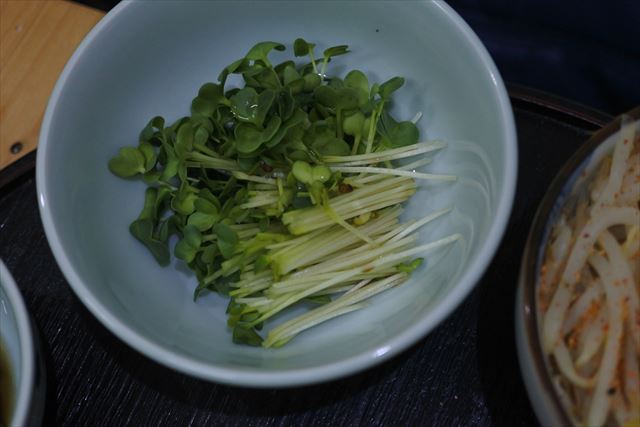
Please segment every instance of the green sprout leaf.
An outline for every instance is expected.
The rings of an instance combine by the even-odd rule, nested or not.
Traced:
[[[144,164],[145,172],[147,172],[154,168],[156,163],[157,157],[154,147],[150,143],[146,142],[139,143],[138,149],[142,154],[144,158]]]
[[[245,57],[246,59],[255,61],[259,61],[267,67],[271,67],[271,63],[268,59],[268,55],[272,50],[285,51],[285,46],[279,43],[267,41],[258,43],[251,48]]]
[[[154,225],[152,220],[148,219],[138,219],[131,224],[129,228],[131,234],[147,247],[158,263],[162,266],[168,265],[170,260],[170,255],[167,244],[168,243],[157,240],[153,238]]]
[[[233,342],[237,344],[241,344],[253,346],[260,346],[263,340],[261,336],[252,328],[246,328],[238,326],[233,329],[232,338]]]
[[[119,154],[111,159],[108,164],[109,170],[116,175],[124,178],[129,177],[146,172],[146,163],[144,155],[138,148],[130,147],[124,147],[119,150]]]
[[[425,259],[421,258],[417,258],[408,263],[403,263],[397,266],[397,269],[401,272],[407,273],[411,273],[420,266],[421,266]]]
[[[395,121],[387,111],[384,111],[378,123],[378,131],[381,135],[381,139],[380,143],[384,146],[390,148],[395,148],[415,144],[419,141],[419,132],[416,126],[412,122],[408,121],[399,122]]]
[[[188,153],[192,151],[193,147],[194,135],[194,129],[190,122],[184,122],[178,129],[176,137],[175,151],[178,156],[183,157]]]
[[[176,245],[174,252],[177,257],[188,263],[193,262],[202,242],[202,236],[199,230],[194,225],[186,225],[183,232],[183,237]]]
[[[154,136],[158,132],[163,132],[165,122],[163,117],[157,116],[152,118],[141,132],[140,137],[140,142],[149,142]]]
[[[238,241],[238,237],[236,232],[230,227],[224,223],[218,223],[213,229],[214,233],[217,235],[218,239],[226,242],[232,244],[236,244]]]
[[[236,127],[235,133],[237,149],[239,153],[247,154],[255,152],[264,143],[274,137],[280,126],[281,122],[279,116],[273,116],[264,130],[260,130],[254,125],[246,123],[242,123]]]
[[[399,88],[403,86],[404,82],[404,78],[400,77],[394,77],[380,85],[379,90],[379,94],[381,98],[385,101],[390,101],[392,93],[399,89]]]
[[[195,201],[197,198],[196,194],[195,194],[184,187],[183,186],[171,200],[171,208],[177,212],[184,215],[189,215],[194,212],[195,208]]]
[[[358,70],[353,70],[347,74],[344,80],[344,86],[357,90],[358,103],[358,107],[363,108],[369,101],[369,94],[370,92],[368,79],[364,73]]]
[[[345,134],[353,136],[357,136],[362,135],[365,119],[364,114],[358,111],[353,114],[345,118],[343,122],[343,129]]]
[[[308,42],[301,38],[297,38],[294,42],[294,55],[297,57],[306,56],[313,52],[315,44]]]
[[[319,86],[314,90],[314,94],[319,102],[323,105],[330,107],[341,109],[352,109],[358,107],[358,93],[355,89],[347,87],[336,89],[330,86]]]
[[[348,45],[337,45],[339,46],[335,46],[327,48],[323,53],[325,60],[328,60],[329,58],[345,54],[349,52],[348,47]]]
[[[275,99],[275,93],[271,90],[265,90],[258,95],[255,89],[250,87],[242,89],[230,98],[231,106],[231,110],[236,118],[241,122],[252,123],[261,129],[264,120]]]

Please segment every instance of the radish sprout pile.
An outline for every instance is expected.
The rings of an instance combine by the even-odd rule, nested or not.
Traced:
[[[398,121],[389,113],[393,93],[404,84],[404,79],[396,76],[381,84],[371,84],[364,73],[355,69],[342,78],[325,74],[332,58],[349,52],[346,45],[330,47],[316,60],[313,44],[298,38],[293,45],[295,56],[308,59],[302,64],[289,60],[273,66],[268,54],[286,49],[284,45],[272,42],[257,43],[245,56],[223,69],[216,83],[204,83],[191,105],[191,114],[168,125],[162,117],[154,117],[141,132],[138,146],[122,148],[109,162],[109,170],[122,178],[140,177],[147,185],[142,212],[130,227],[131,234],[145,246],[162,266],[170,262],[169,237],[178,236],[173,253],[194,271],[198,281],[193,299],[212,291],[229,297],[228,322],[235,343],[279,348],[301,332],[320,323],[363,307],[369,298],[406,281],[412,271],[422,264],[424,254],[450,245],[460,238],[457,233],[426,244],[418,240],[417,229],[451,211],[446,207],[421,218],[400,222],[403,206],[416,191],[419,180],[445,186],[457,177],[419,172],[445,144],[440,141],[420,142],[415,120]],[[303,302],[314,308],[263,333],[265,322],[283,310]],[[230,87],[230,75],[241,76],[244,87]]]

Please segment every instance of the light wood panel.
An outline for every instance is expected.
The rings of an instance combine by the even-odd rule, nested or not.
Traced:
[[[0,170],[4,168],[37,147],[40,124],[49,96],[65,64],[77,46],[91,28],[100,20],[105,13],[73,2],[54,0],[0,0]],[[13,144],[20,144],[22,148],[17,152],[11,152]]]

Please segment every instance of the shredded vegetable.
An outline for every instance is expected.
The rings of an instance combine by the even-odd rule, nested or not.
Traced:
[[[542,312],[541,331],[542,348],[548,356],[556,387],[576,425],[599,426],[605,425],[640,426],[640,379],[638,373],[640,362],[640,154],[640,139],[637,133],[638,123],[625,119],[617,137],[612,153],[604,158],[588,185],[587,193],[577,195],[578,201],[565,210],[553,230],[540,273],[539,306]]]

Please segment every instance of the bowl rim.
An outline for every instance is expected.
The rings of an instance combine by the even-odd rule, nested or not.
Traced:
[[[536,387],[542,387],[548,402],[551,402],[553,414],[561,423],[563,427],[573,426],[570,416],[565,409],[551,381],[545,361],[538,333],[538,310],[536,294],[537,288],[537,267],[539,263],[540,248],[546,243],[545,232],[552,224],[551,212],[562,197],[563,192],[571,182],[571,178],[577,171],[586,167],[589,159],[598,147],[611,136],[620,130],[623,117],[629,117],[635,121],[640,120],[640,106],[616,117],[603,127],[593,133],[563,165],[554,178],[538,207],[529,231],[521,263],[518,291],[519,295],[516,304],[516,335],[524,333],[525,337],[517,336],[519,362],[522,375],[526,377],[530,370],[536,375]],[[540,392],[533,385],[525,381],[529,396]],[[539,420],[544,419],[547,414],[538,413]],[[536,412],[543,409],[535,407]]]
[[[25,303],[19,289],[10,272],[2,260],[0,260],[0,286],[4,292],[11,307],[16,322],[20,351],[21,360],[20,384],[15,384],[17,387],[17,392],[12,411],[10,425],[22,426],[27,424],[28,411],[31,405],[31,401],[35,378],[35,360],[32,330],[30,320]]]
[[[455,286],[435,309],[406,330],[380,345],[339,361],[306,368],[278,371],[264,371],[246,368],[221,368],[178,353],[155,342],[136,332],[113,314],[86,288],[64,250],[47,201],[49,192],[45,178],[48,174],[47,155],[53,118],[68,79],[79,60],[95,38],[134,2],[122,2],[109,12],[88,34],[80,44],[66,65],[55,86],[48,103],[42,124],[36,162],[36,182],[39,208],[45,232],[55,258],[73,291],[82,302],[103,325],[132,348],[159,363],[181,372],[206,380],[229,384],[256,387],[290,387],[327,381],[358,372],[390,358],[411,346],[440,324],[467,296],[486,270],[504,235],[513,204],[517,178],[517,141],[513,113],[504,83],[491,57],[477,36],[456,12],[443,2],[429,2],[425,0],[417,4],[434,6],[461,35],[477,56],[491,80],[492,93],[495,93],[504,141],[504,188],[497,201],[494,220],[478,253]]]

